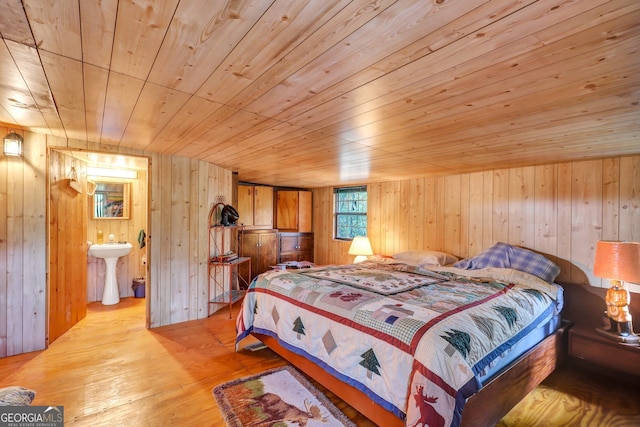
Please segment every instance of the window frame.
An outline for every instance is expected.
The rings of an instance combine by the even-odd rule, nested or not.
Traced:
[[[333,202],[333,229],[334,239],[344,241],[352,241],[354,236],[367,236],[368,230],[368,189],[366,185],[356,185],[358,186],[336,187],[333,190],[334,201]],[[354,217],[364,217],[365,222],[364,227],[358,227],[356,232],[359,233],[350,237],[346,236],[339,236],[339,224],[341,216]],[[340,194],[354,194],[356,193],[364,193],[364,200],[360,199],[352,201],[357,203],[356,207],[362,207],[362,202],[364,202],[364,212],[349,212],[340,210],[339,199]],[[350,231],[356,228],[349,226]]]

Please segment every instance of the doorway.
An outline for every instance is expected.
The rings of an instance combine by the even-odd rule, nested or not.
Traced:
[[[140,284],[140,278],[144,278],[148,289],[147,247],[146,232],[149,222],[149,159],[145,157],[75,150],[64,148],[51,148],[49,152],[48,173],[49,204],[48,209],[48,241],[49,255],[48,296],[48,326],[47,345],[54,341],[87,315],[87,304],[101,300],[104,287],[105,268],[104,261],[88,255],[88,247],[97,240],[98,229],[108,239],[110,235],[117,241],[129,241],[133,247],[129,255],[118,260],[117,278],[120,297],[136,297],[132,285],[135,279]],[[125,183],[129,190],[127,196],[127,214],[110,217],[95,217],[94,196],[97,182],[112,183]],[[124,200],[119,200],[120,206],[124,206]]]

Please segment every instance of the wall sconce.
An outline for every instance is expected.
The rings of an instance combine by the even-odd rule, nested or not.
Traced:
[[[594,267],[594,275],[611,280],[611,286],[607,291],[605,299],[607,307],[606,315],[609,319],[610,329],[596,329],[599,333],[621,342],[632,344],[636,344],[640,341],[640,337],[633,332],[631,315],[628,308],[630,301],[630,293],[622,286],[622,281],[640,283],[640,242],[598,241],[596,248]]]
[[[365,236],[357,236],[353,238],[350,248],[348,252],[349,255],[356,255],[353,263],[358,263],[366,260],[368,256],[373,255],[372,248],[369,239]]]
[[[12,129],[4,138],[4,146],[3,151],[6,156],[20,156],[22,153],[22,137],[14,131]]]

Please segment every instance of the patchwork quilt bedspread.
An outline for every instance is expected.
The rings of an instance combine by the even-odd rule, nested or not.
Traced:
[[[466,399],[479,389],[477,375],[530,331],[557,312],[558,287],[526,273],[508,269],[494,268],[472,271],[453,268],[424,269],[401,263],[382,263],[367,261],[359,264],[308,269],[267,272],[255,278],[246,295],[236,322],[238,342],[252,331],[273,336],[287,349],[311,359],[331,374],[364,392],[376,402],[401,418],[410,426],[418,424],[433,426],[458,425]]]

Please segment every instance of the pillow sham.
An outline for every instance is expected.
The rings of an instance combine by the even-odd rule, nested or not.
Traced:
[[[545,257],[530,250],[500,242],[498,242],[475,257],[462,260],[455,263],[454,267],[470,270],[480,269],[489,267],[506,268],[510,268],[532,274],[551,284],[560,273],[560,267]]]
[[[398,253],[393,255],[393,259],[417,266],[432,265],[442,266],[452,264],[458,261],[458,258],[450,254],[444,252],[428,250],[411,250]]]

